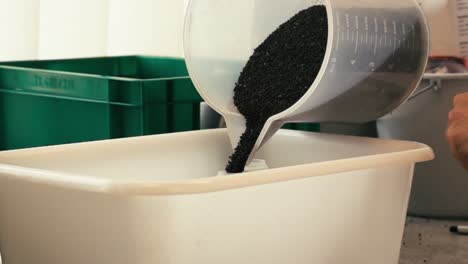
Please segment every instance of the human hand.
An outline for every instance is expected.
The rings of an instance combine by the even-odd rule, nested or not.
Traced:
[[[452,153],[456,159],[460,162],[465,169],[468,170],[468,93],[463,93],[455,96],[454,101],[454,108],[450,111],[448,119],[448,127],[446,133],[446,139],[451,149]]]

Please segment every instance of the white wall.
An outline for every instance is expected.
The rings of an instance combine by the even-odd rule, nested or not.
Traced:
[[[182,43],[184,11],[190,0],[0,0],[0,61],[11,60],[59,58],[133,54],[141,54],[175,56],[183,57]],[[429,21],[432,35],[432,55],[459,55],[459,50],[457,43],[455,15],[453,11],[455,0],[417,0],[421,2]]]
[[[142,54],[172,56],[183,57],[183,21],[187,0],[0,0],[0,61],[12,60],[84,57],[112,55]]]
[[[25,59],[35,58],[38,52],[37,41],[38,43],[39,14],[39,0],[0,0],[0,60]]]
[[[180,0],[109,0],[108,51],[109,55],[134,54],[145,54],[175,56],[182,56],[183,52],[182,33],[183,29],[184,1]]]
[[[101,56],[107,53],[108,10],[108,0],[40,0],[40,7],[39,42],[39,59],[45,59],[69,57],[92,56]]]
[[[436,56],[456,56],[460,55],[460,51],[458,45],[457,30],[456,25],[455,0],[420,0],[431,30],[431,55]]]

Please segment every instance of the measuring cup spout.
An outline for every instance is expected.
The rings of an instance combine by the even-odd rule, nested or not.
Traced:
[[[248,165],[252,160],[253,159],[256,152],[284,125],[284,121],[277,120],[272,117],[272,118],[268,119],[263,128],[251,152],[247,161]]]
[[[245,117],[241,115],[236,113],[229,113],[224,115],[224,117],[228,131],[229,138],[233,149],[235,149],[239,142],[242,135],[246,129],[246,122]],[[268,119],[263,128],[255,144],[250,153],[247,163],[248,165],[252,160],[256,152],[282,127],[284,123],[283,121],[277,120],[273,117]]]

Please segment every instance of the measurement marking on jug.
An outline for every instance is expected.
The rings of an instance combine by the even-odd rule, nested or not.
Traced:
[[[403,44],[402,46],[404,49],[409,48],[408,43],[406,40],[407,40],[408,32],[406,30],[406,25],[405,23],[401,23],[401,32],[403,36]]]
[[[340,14],[338,11],[336,15],[337,21],[337,28],[339,29],[341,25]]]
[[[415,26],[413,23],[411,26],[412,35],[411,33],[412,37],[410,38],[411,44],[408,45],[411,45],[411,59],[414,59],[416,55],[415,49],[416,41],[416,37]]]
[[[349,14],[346,14],[345,16],[346,22],[347,32],[347,36],[346,40],[348,40],[349,42],[350,38],[350,27]]]
[[[340,45],[341,37],[340,39],[341,34],[340,33],[342,32],[338,31],[341,29],[338,29],[337,40],[336,46],[336,50],[339,50],[340,46]]]
[[[340,43],[342,34],[341,23],[341,18],[340,20],[341,15],[338,11],[336,16],[337,28],[337,37],[336,50],[339,50],[340,46]],[[331,72],[333,72],[333,68],[335,67],[332,67]],[[335,61],[336,63],[336,59],[335,57]]]
[[[379,39],[379,33],[378,22],[377,17],[374,17],[374,25],[375,39],[374,52],[374,56],[376,56],[377,47]],[[371,46],[372,44],[372,37],[371,39]],[[381,39],[380,40],[381,42]]]
[[[366,30],[365,39],[365,43],[368,44],[369,33],[368,30],[369,32],[368,18],[369,17],[365,16],[364,20],[365,32]]]
[[[356,31],[356,37],[355,48],[354,53],[357,54],[358,48],[358,43],[359,35],[359,31]]]
[[[384,26],[384,47],[385,47],[389,46],[389,42],[386,40],[388,40],[387,35],[388,31],[388,27],[386,19],[385,18],[383,22]]]
[[[332,63],[330,70],[330,73],[333,73],[335,69],[336,65],[336,63],[337,59],[335,58],[333,58],[331,59]]]
[[[377,48],[377,43],[378,35],[376,35],[375,38],[374,52],[374,56],[376,56]]]
[[[376,34],[379,32],[378,27],[378,21],[376,17],[374,19],[374,29]]]

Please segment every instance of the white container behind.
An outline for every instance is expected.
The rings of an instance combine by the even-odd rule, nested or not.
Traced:
[[[453,99],[455,95],[468,91],[467,84],[468,74],[431,75],[426,75],[419,90],[429,85],[431,80],[441,80],[441,87],[436,91],[430,90],[406,103],[393,113],[378,121],[378,133],[381,138],[394,138],[404,140],[417,140],[433,147],[437,157],[434,161],[416,166],[415,179],[409,207],[409,214],[417,216],[448,218],[468,218],[468,174],[453,157],[445,138],[449,112],[453,107]]]
[[[414,164],[433,158],[432,149],[418,143],[328,135],[291,131],[279,131],[256,156],[267,161],[271,169],[218,177],[213,176],[223,169],[231,150],[230,142],[226,130],[207,130],[203,131],[5,152],[0,153],[0,247],[5,264],[41,263],[56,264],[108,263],[117,264],[235,264],[244,263],[267,264],[353,263],[366,264],[397,264],[398,260]]]

